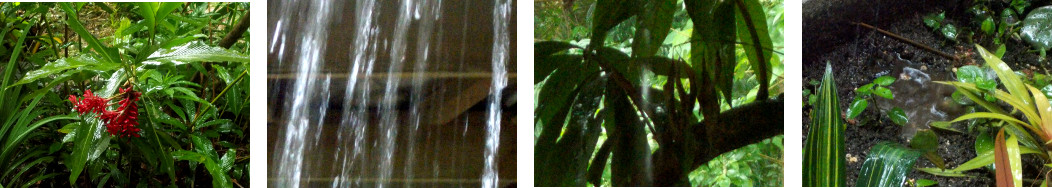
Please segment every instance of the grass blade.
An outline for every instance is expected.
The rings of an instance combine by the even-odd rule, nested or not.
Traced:
[[[986,61],[986,65],[995,71],[998,76],[998,78],[1009,92],[1025,104],[1032,104],[1032,102],[1022,80],[1018,77],[1010,67],[993,53],[987,50],[978,44],[976,44],[977,51],[982,58]]]

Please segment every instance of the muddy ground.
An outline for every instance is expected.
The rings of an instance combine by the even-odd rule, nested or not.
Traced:
[[[971,6],[970,2],[942,1],[910,1],[906,2],[876,1],[864,1],[812,0],[804,3],[804,87],[813,91],[818,88],[808,82],[820,80],[827,61],[832,65],[841,109],[846,110],[855,96],[854,89],[884,75],[899,77],[904,66],[920,70],[932,75],[932,81],[953,79],[952,68],[970,64],[981,65],[981,57],[974,55],[974,45],[963,40],[956,42],[948,40],[923,24],[921,17],[932,12],[947,11],[947,21],[961,28],[971,28],[970,17],[964,10]],[[906,127],[893,124],[871,99],[869,107],[860,117],[866,122],[847,126],[846,135],[848,186],[854,186],[860,169],[871,147],[882,141],[889,141],[905,145],[909,143],[900,135]],[[940,145],[938,153],[945,159],[947,168],[953,168],[975,157],[974,145],[975,135],[947,132],[938,132]],[[1007,43],[1007,52],[1004,59],[1012,69],[1047,73],[1048,63],[1039,63],[1036,53],[1026,51],[1031,47],[1022,41],[1011,39]],[[939,186],[995,186],[992,171],[981,169],[967,172],[976,178],[953,178],[936,176],[915,170],[908,175],[908,179],[930,179],[939,182]],[[944,52],[961,56],[963,60],[953,61],[863,27],[855,26],[850,22],[864,22],[905,37]],[[1032,156],[1024,156],[1025,167],[1024,178],[1036,178],[1041,162]],[[804,141],[809,129],[811,108],[807,105],[804,109],[803,125]],[[977,37],[976,42],[988,48],[994,48],[990,39]],[[920,168],[936,166],[922,157],[914,167]]]

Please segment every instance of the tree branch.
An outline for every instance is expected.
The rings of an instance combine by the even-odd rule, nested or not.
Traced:
[[[783,96],[764,101],[760,101],[737,107],[719,114],[719,122],[711,125],[704,121],[691,127],[691,131],[699,136],[694,139],[697,143],[696,148],[685,147],[681,149],[667,149],[673,147],[663,147],[658,149],[652,158],[655,186],[684,186],[684,183],[688,183],[687,176],[690,172],[722,154],[784,133],[784,107]],[[691,159],[679,159],[679,156],[695,156]],[[686,155],[680,154],[684,152],[691,152]]]
[[[219,42],[219,46],[223,48],[229,48],[240,39],[244,32],[248,29],[250,20],[249,18],[250,14],[250,11],[245,13],[245,14],[223,39]]]

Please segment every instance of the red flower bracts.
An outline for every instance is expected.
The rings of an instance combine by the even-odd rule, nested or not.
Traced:
[[[109,100],[94,95],[90,89],[85,91],[84,98],[78,101],[74,95],[70,95],[69,99],[75,106],[75,110],[82,114],[90,112],[93,113],[101,113],[105,110],[108,105]]]
[[[70,95],[70,99],[74,104],[76,110],[82,114],[90,112],[99,114],[99,119],[103,120],[107,129],[111,136],[128,137],[141,137],[138,133],[140,129],[135,127],[139,125],[137,120],[138,114],[138,108],[135,102],[139,100],[141,93],[133,91],[129,88],[121,88],[118,96],[124,98],[118,104],[116,111],[109,111],[104,109],[108,106],[108,99],[103,99],[93,95],[90,90],[85,92],[85,99],[80,101],[75,100],[75,96]]]

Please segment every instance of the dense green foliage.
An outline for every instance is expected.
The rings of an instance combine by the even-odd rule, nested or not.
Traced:
[[[3,81],[0,87],[0,103],[6,108],[0,109],[0,158],[0,187],[42,186],[47,187],[166,187],[192,187],[200,185],[217,187],[248,186],[248,138],[249,96],[248,31],[235,29],[247,25],[249,3],[17,3],[0,2],[0,58],[3,62]],[[89,90],[98,96],[110,100],[106,111],[123,116],[132,115],[135,136],[114,135],[103,115],[77,112],[70,98],[84,98]],[[231,40],[221,40],[229,35]]]
[[[576,0],[572,1],[536,1],[535,71],[536,123],[535,182],[537,186],[782,186],[782,139],[781,135],[782,45],[782,1],[733,0],[700,2],[669,0],[648,1]]]

